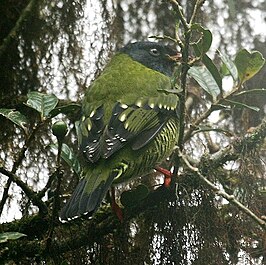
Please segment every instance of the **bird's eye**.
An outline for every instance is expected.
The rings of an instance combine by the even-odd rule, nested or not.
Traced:
[[[160,54],[159,50],[155,48],[151,48],[149,52],[150,52],[151,55],[155,56],[159,56]]]

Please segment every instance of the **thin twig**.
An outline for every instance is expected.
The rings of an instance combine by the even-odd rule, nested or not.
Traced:
[[[193,24],[196,17],[196,15],[198,11],[198,9],[202,6],[205,1],[206,0],[197,0],[194,6],[193,12],[189,22],[190,27],[192,24]]]
[[[189,127],[184,136],[184,142],[186,142],[191,136],[193,132],[197,129],[199,124],[204,120],[208,118],[213,111],[213,106],[219,103],[215,102],[212,106],[200,115]]]
[[[199,124],[204,120],[208,118],[212,112],[216,110],[216,108],[215,107],[221,104],[223,104],[224,101],[232,96],[238,89],[239,88],[235,88],[229,93],[225,96],[221,98],[220,97],[217,101],[213,102],[209,109],[208,109],[201,114],[192,124],[188,129],[185,134],[184,137],[184,142],[186,142],[191,136],[193,132],[197,129]]]
[[[182,63],[180,81],[180,87],[182,92],[180,94],[180,112],[179,119],[180,125],[179,134],[178,145],[181,150],[183,149],[183,145],[184,141],[183,142],[184,135],[185,125],[185,116],[186,114],[185,103],[187,96],[187,91],[186,87],[187,79],[187,73],[189,69],[188,60],[189,62],[189,46],[191,34],[190,26],[187,22],[182,10],[182,8],[178,2],[174,0],[169,0],[173,7],[184,28],[184,41],[181,48],[182,54]],[[175,160],[174,175],[177,175],[179,162],[179,157],[177,156]]]
[[[236,206],[243,212],[246,214],[256,222],[263,228],[266,229],[266,222],[262,219],[260,218],[256,215],[249,209],[236,199],[234,195],[231,195],[220,189],[213,183],[206,178],[200,171],[199,168],[192,166],[187,159],[180,150],[179,152],[179,155],[182,159],[183,161],[189,169],[191,171],[194,173],[218,195],[219,195],[226,199],[230,202]]]
[[[41,213],[45,213],[47,212],[47,208],[44,202],[38,198],[37,193],[30,189],[28,185],[21,180],[17,175],[7,170],[2,167],[0,167],[0,173],[4,174],[4,175],[8,176],[11,181],[16,183],[24,192],[27,196],[32,202],[32,203],[38,207]]]
[[[50,223],[48,234],[46,245],[47,250],[49,250],[51,246],[53,235],[55,226],[55,222],[57,218],[58,220],[58,214],[60,207],[60,201],[59,197],[60,193],[60,190],[62,179],[63,174],[61,170],[61,162],[62,144],[63,144],[62,141],[57,139],[58,141],[58,150],[56,162],[56,173],[57,181],[56,188],[54,193],[52,209],[52,215],[50,219],[51,225]]]
[[[151,38],[158,40],[168,40],[172,42],[177,43],[177,40],[170,36],[166,35],[161,36],[157,35],[153,35],[148,37]]]
[[[215,102],[213,102],[209,109],[208,109],[205,111],[198,117],[196,119],[187,130],[184,136],[184,142],[186,142],[191,136],[193,132],[197,129],[198,129],[198,125],[204,120],[208,118],[212,112],[216,110],[216,106],[223,104],[226,100],[233,96],[238,90],[239,89],[237,86],[236,88],[232,90],[232,91],[222,98],[220,98]]]
[[[44,197],[45,195],[45,194],[51,186],[52,183],[56,177],[57,172],[53,172],[49,177],[47,182],[44,188],[37,193],[37,195],[40,199]]]
[[[25,157],[25,154],[39,129],[45,124],[43,123],[39,123],[33,130],[30,135],[26,139],[24,144],[18,155],[17,159],[15,160],[11,171],[5,171],[8,172],[11,174],[10,176],[14,175],[16,172],[19,166],[22,162]],[[0,215],[1,215],[5,204],[8,197],[8,192],[12,182],[12,177],[10,177],[7,181],[7,182],[4,189],[1,201],[0,202]],[[7,176],[9,175],[4,174]]]
[[[178,18],[180,19],[185,31],[189,31],[190,29],[189,24],[188,24],[184,15],[182,9],[181,5],[175,0],[169,0],[169,1],[172,5],[177,14]]]

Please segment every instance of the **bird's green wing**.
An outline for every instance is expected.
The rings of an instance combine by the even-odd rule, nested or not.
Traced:
[[[93,163],[99,159],[101,155],[101,145],[102,141],[101,140],[105,127],[104,120],[103,122],[104,114],[104,110],[102,105],[96,107],[92,105],[88,115],[83,115],[81,119],[76,126],[77,128],[78,141],[80,145],[81,150],[86,154],[87,159]]]
[[[168,94],[160,93],[158,96],[149,98],[140,98],[132,104],[127,104],[123,102],[117,102],[113,109],[112,114],[107,126],[104,125],[103,120],[103,107],[101,106],[94,110],[86,117],[84,117],[80,127],[82,138],[81,147],[88,160],[95,163],[100,157],[106,159],[119,150],[126,144],[130,144],[133,150],[137,150],[148,144],[158,133],[170,117],[177,115],[178,102],[178,97],[173,94]]]

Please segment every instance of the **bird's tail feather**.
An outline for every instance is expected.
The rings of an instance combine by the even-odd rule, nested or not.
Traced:
[[[118,166],[110,171],[106,178],[101,174],[94,174],[90,176],[85,176],[81,179],[73,193],[71,197],[63,208],[60,213],[60,220],[67,220],[87,214],[86,215],[90,216],[97,210],[105,196],[113,181],[113,180],[118,178],[125,172],[127,168],[127,164],[122,163]],[[86,174],[92,174],[91,172]]]

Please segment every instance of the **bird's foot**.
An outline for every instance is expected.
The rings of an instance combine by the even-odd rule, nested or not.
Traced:
[[[116,203],[115,196],[115,190],[112,186],[111,191],[111,201],[112,199],[111,205],[114,212],[121,223],[123,222],[123,215],[122,210],[118,204]]]
[[[174,174],[169,171],[169,170],[159,167],[154,168],[159,172],[163,174],[165,176],[164,181],[164,185],[165,187],[169,187],[170,186],[173,175]]]

